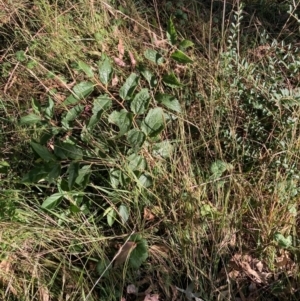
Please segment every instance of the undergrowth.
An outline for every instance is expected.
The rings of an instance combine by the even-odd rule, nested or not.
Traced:
[[[1,245],[0,278],[1,300],[299,300],[299,103],[300,99],[299,76],[300,63],[298,45],[299,31],[298,4],[294,1],[236,1],[87,1],[61,1],[39,0],[31,1],[1,1],[0,97],[1,147],[0,175],[1,185],[0,203]]]

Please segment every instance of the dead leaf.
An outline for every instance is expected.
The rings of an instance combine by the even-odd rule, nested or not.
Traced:
[[[124,48],[122,39],[119,39],[118,49],[119,53],[119,59],[122,60],[124,55]]]
[[[150,221],[154,219],[155,217],[155,216],[151,211],[151,210],[145,207],[144,210],[144,218],[145,220]]]
[[[50,300],[50,296],[49,291],[46,287],[41,287],[39,288],[40,300],[43,301],[48,301]]]
[[[136,61],[131,51],[129,51],[129,55],[131,62],[131,64],[133,68],[136,66]]]
[[[159,301],[159,296],[158,294],[154,294],[150,295],[152,294],[147,294],[145,297],[144,301]]]
[[[127,286],[127,294],[132,294],[137,295],[138,293],[138,288],[133,284],[131,284]]]
[[[117,85],[119,81],[118,77],[115,75],[112,80],[112,85],[113,87]]]
[[[259,261],[256,263],[256,267],[260,273],[261,271],[262,273],[263,267],[263,265],[261,261]]]
[[[124,263],[127,259],[133,249],[135,249],[135,248],[137,244],[134,242],[129,241],[122,245],[121,247],[117,253],[114,258],[114,267],[115,267]]]
[[[113,60],[114,58],[115,63],[121,67],[125,67],[126,65],[124,61],[122,59],[114,57]]]

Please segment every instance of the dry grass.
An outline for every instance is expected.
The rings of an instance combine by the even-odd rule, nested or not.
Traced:
[[[215,9],[216,1],[212,1],[212,7],[192,1],[175,4],[171,8],[155,1],[150,6],[142,1],[48,1],[0,1],[0,38],[4,46],[0,51],[0,90],[2,159],[10,163],[9,173],[1,174],[1,190],[0,199],[4,209],[1,216],[0,245],[1,253],[0,274],[1,300],[122,300],[144,300],[147,294],[159,294],[161,300],[185,300],[186,296],[175,287],[186,289],[189,283],[194,283],[194,291],[204,300],[298,300],[299,294],[299,219],[298,214],[299,194],[299,104],[288,106],[279,99],[276,106],[267,104],[285,87],[297,97],[299,82],[288,69],[277,63],[286,55],[298,62],[298,57],[288,47],[270,46],[263,33],[264,20],[245,12],[245,22],[234,20],[235,5],[219,14]],[[175,92],[183,108],[183,114],[163,132],[163,136],[174,141],[175,148],[170,159],[159,158],[149,151],[143,150],[154,184],[146,190],[142,188],[129,170],[122,144],[115,145],[114,152],[105,160],[96,156],[95,146],[99,144],[98,132],[85,147],[91,156],[87,160],[92,167],[91,183],[84,196],[92,209],[87,213],[72,214],[64,206],[50,213],[41,209],[40,205],[46,197],[57,191],[57,183],[26,185],[21,183],[22,176],[37,163],[29,144],[32,138],[37,138],[41,130],[38,126],[24,127],[17,122],[19,118],[33,111],[32,98],[45,105],[51,92],[57,110],[50,126],[59,126],[61,118],[68,110],[62,103],[76,83],[87,79],[75,64],[82,60],[96,72],[98,61],[105,55],[117,59],[124,48],[124,68],[115,59],[115,86],[106,87],[95,79],[96,93],[105,93],[115,100],[114,106],[119,107],[118,92],[121,85],[131,72],[135,71],[129,51],[138,63],[143,63],[156,72],[159,84],[156,92],[168,92],[162,81],[162,75],[172,69],[184,84],[184,88]],[[179,37],[193,40],[195,45],[187,54],[195,60],[193,64],[182,67],[168,59],[162,66],[148,66],[143,54],[147,48],[158,50],[168,57],[171,51],[165,35],[167,17],[170,13],[174,14]],[[149,257],[139,270],[132,269],[127,262],[114,266],[113,261],[131,233],[140,233],[148,243]],[[106,194],[107,169],[117,167],[130,177],[135,185]],[[114,206],[116,199],[130,207],[130,219],[123,225],[119,216],[113,226],[109,227],[103,214],[108,205]],[[269,116],[262,120],[271,125],[265,128],[259,116],[266,113],[253,104],[257,100],[268,107]],[[71,135],[81,130],[87,117],[81,116],[72,130],[65,135]],[[129,283],[138,287],[140,294],[136,297],[125,293]],[[236,38],[229,40],[231,24],[242,26]],[[110,126],[103,121],[101,135],[111,138]],[[220,174],[214,174],[215,162],[222,162],[224,169]],[[283,37],[294,25],[286,22],[280,33]],[[251,42],[245,38],[248,31],[254,36]],[[92,100],[88,98],[82,102],[88,108]],[[119,155],[117,163],[112,160],[115,154]],[[238,50],[238,56],[232,51],[235,46]],[[273,75],[269,66],[276,68]],[[290,245],[282,239],[291,240]]]

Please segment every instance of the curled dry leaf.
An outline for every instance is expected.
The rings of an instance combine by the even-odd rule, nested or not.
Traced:
[[[43,301],[48,301],[50,300],[50,296],[49,291],[47,287],[41,287],[39,288],[40,300]]]
[[[137,244],[134,242],[129,241],[122,245],[121,247],[117,253],[114,258],[114,267],[115,267],[124,263],[127,259],[130,254],[135,248]]]
[[[126,65],[124,61],[122,59],[114,57],[113,60],[114,58],[115,63],[121,67],[125,67]]]
[[[115,75],[112,80],[112,85],[113,87],[117,85],[119,81],[118,77]]]
[[[119,39],[118,47],[119,55],[119,59],[122,60],[124,55],[124,47],[122,39]]]
[[[136,66],[136,61],[131,51],[129,51],[130,61],[131,59],[131,64],[133,68]]]
[[[128,285],[126,290],[127,292],[127,294],[132,294],[137,295],[138,293],[138,289],[135,285],[131,284],[129,285]]]
[[[154,294],[150,295],[152,294],[147,294],[145,297],[144,301],[159,301],[159,296],[158,294]]]
[[[144,210],[144,218],[146,221],[150,221],[154,219],[155,217],[155,216],[151,211],[151,210],[145,207]]]

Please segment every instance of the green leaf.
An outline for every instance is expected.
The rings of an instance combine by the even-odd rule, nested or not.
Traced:
[[[278,244],[280,247],[284,248],[288,248],[292,246],[292,236],[289,235],[286,239],[281,233],[278,232],[274,234],[274,239]]]
[[[49,164],[50,169],[46,177],[46,178],[50,183],[54,182],[59,178],[61,171],[61,164],[58,162],[50,162]],[[46,170],[48,169],[46,166]]]
[[[130,146],[136,148],[140,148],[143,144],[145,140],[146,136],[145,135],[142,131],[135,129],[133,129],[129,131],[127,137],[127,141],[129,142]]]
[[[67,105],[74,104],[78,102],[86,97],[94,90],[94,86],[93,83],[89,82],[81,82],[73,87],[73,94],[72,94],[68,97],[66,99],[63,103],[63,105]]]
[[[188,48],[193,46],[194,44],[192,41],[188,40],[185,40],[181,41],[179,45],[179,49],[182,50],[182,51],[187,49]]]
[[[63,197],[63,194],[59,193],[54,193],[56,194],[53,194],[45,200],[41,206],[42,208],[51,210],[58,206]]]
[[[1,160],[0,163],[0,174],[7,174],[10,167],[9,163],[5,161]]]
[[[80,105],[78,105],[69,110],[65,117],[61,120],[62,125],[67,129],[69,129],[69,122],[73,121],[81,114],[84,109],[84,106]]]
[[[104,215],[105,216],[107,217],[107,222],[109,226],[112,226],[114,224],[116,217],[116,211],[111,207],[109,207],[109,208],[105,210]]]
[[[20,122],[21,125],[28,124],[30,125],[39,123],[41,120],[42,122],[42,120],[41,116],[39,116],[35,114],[31,113],[33,114],[30,114],[26,116],[21,117]]]
[[[162,109],[158,107],[157,108],[151,109],[149,111],[146,117],[142,123],[141,128],[146,135],[152,137],[157,135],[163,130],[165,125],[164,118],[164,113]]]
[[[148,245],[146,240],[141,237],[142,236],[138,234],[134,234],[130,239],[130,241],[132,241],[136,243],[136,247],[131,251],[129,261],[129,265],[133,268],[137,269],[145,262],[148,257]]]
[[[172,58],[176,61],[183,64],[191,63],[194,61],[186,55],[186,54],[179,50],[177,50],[172,53],[171,58]]]
[[[177,33],[175,29],[175,27],[171,18],[170,18],[167,24],[167,38],[172,45],[175,45],[177,41]]]
[[[22,183],[30,183],[28,184],[36,183],[41,180],[46,178],[48,176],[49,172],[47,168],[45,168],[44,164],[38,164],[31,170],[22,178]]]
[[[228,164],[227,163],[220,160],[218,160],[211,164],[210,171],[211,169],[213,179],[216,179],[222,176],[223,173],[227,170],[228,166]]]
[[[139,182],[144,188],[148,188],[152,186],[153,182],[151,177],[150,175],[142,174],[139,178]]]
[[[164,158],[168,158],[172,155],[173,149],[173,147],[171,143],[167,140],[165,141],[164,141],[157,143],[153,145],[153,152],[152,152],[154,156],[159,156]]]
[[[68,188],[71,190],[73,187],[76,179],[79,173],[79,163],[77,162],[71,162],[68,169]]]
[[[120,205],[119,208],[119,214],[121,218],[123,224],[125,224],[127,221],[129,217],[129,213],[128,209],[126,205]]]
[[[81,186],[82,189],[86,188],[86,187],[89,183],[89,179],[92,171],[90,165],[85,165],[79,170],[78,175],[75,182],[76,182],[77,185]]]
[[[146,58],[152,62],[158,65],[159,65],[163,64],[164,60],[162,56],[156,51],[151,49],[147,49],[144,53],[145,58]]]
[[[40,115],[42,111],[41,112],[41,107],[40,103],[35,99],[33,98],[31,99],[32,105],[32,107],[35,114]]]
[[[82,70],[87,76],[91,78],[95,76],[94,75],[92,68],[87,64],[81,60],[78,62],[78,66],[79,70]]]
[[[48,120],[52,118],[54,113],[54,105],[55,105],[53,100],[51,100],[53,99],[49,97],[48,100],[49,104],[48,102],[48,106],[45,110],[45,116]]]
[[[179,102],[177,98],[174,96],[167,94],[157,93],[155,96],[155,100],[159,103],[172,110],[179,113],[181,112],[181,107]]]
[[[109,172],[110,181],[111,185],[113,188],[117,188],[119,186],[120,182],[120,177],[121,171],[117,169],[111,169]]]
[[[65,142],[57,141],[54,146],[54,154],[58,157],[63,160],[69,159],[78,160],[82,159],[83,154],[81,149],[76,145],[71,143]]]
[[[30,142],[31,146],[33,149],[39,156],[41,158],[45,161],[47,162],[50,161],[56,161],[56,158],[46,147],[34,142]]]
[[[120,136],[128,132],[131,127],[132,123],[132,113],[129,112],[125,110],[120,110],[122,111],[114,111],[109,115],[108,120],[109,122],[114,124],[118,126],[120,130],[119,135]]]
[[[99,78],[101,82],[105,85],[107,85],[111,79],[113,71],[112,67],[108,58],[109,57],[105,57],[105,58],[101,64],[99,66]]]
[[[148,90],[149,89],[143,89],[138,93],[136,94],[130,105],[131,111],[136,114],[139,115],[139,114],[143,114],[147,111],[149,104],[150,100],[150,96]]]
[[[138,83],[138,78],[139,78],[137,74],[133,73],[126,79],[126,80],[122,87],[120,89],[119,93],[120,97],[124,100],[127,99],[131,97]]]
[[[110,97],[106,95],[102,95],[94,99],[93,108],[92,110],[93,114],[88,123],[87,127],[90,131],[95,126],[100,119],[104,111],[109,109],[112,105],[112,101]]]
[[[178,79],[177,78],[174,73],[169,73],[171,74],[167,74],[163,76],[163,82],[168,86],[172,88],[177,88],[182,86]]]
[[[147,162],[146,162],[145,158],[140,155],[134,153],[127,157],[128,162],[128,168],[132,171],[143,171],[145,170],[147,166]]]
[[[157,80],[156,78],[151,71],[143,67],[140,67],[139,69],[142,75],[147,81],[149,83],[150,87],[155,87],[157,84]]]

